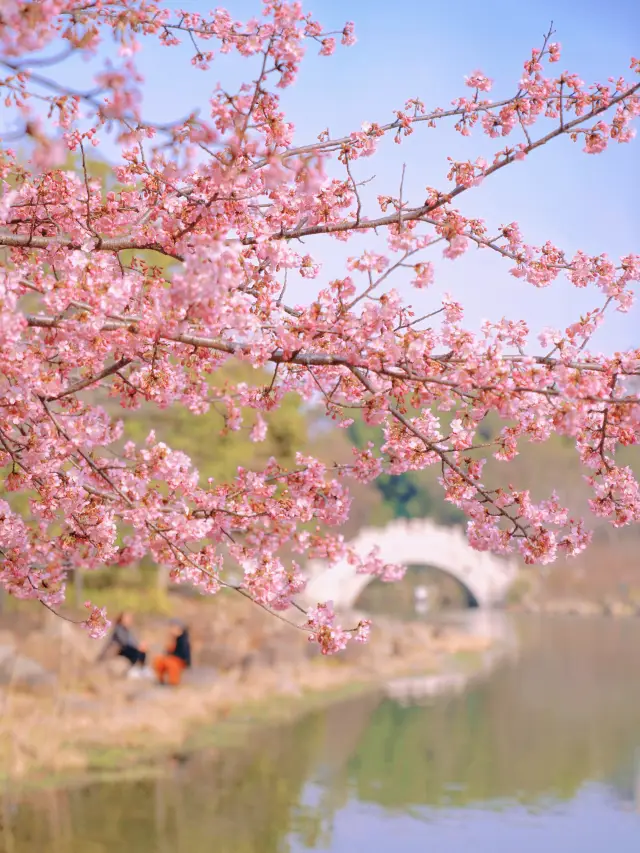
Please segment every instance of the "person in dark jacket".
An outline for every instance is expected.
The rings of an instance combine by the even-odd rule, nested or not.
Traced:
[[[184,669],[191,667],[191,648],[189,634],[187,629],[180,621],[175,620],[171,622],[169,642],[165,654],[156,657],[153,665],[160,684],[167,683],[172,686],[177,686],[180,682]]]
[[[132,630],[133,617],[130,612],[124,611],[117,618],[110,638],[101,656],[101,660],[114,650],[117,656],[121,656],[130,661],[132,667],[137,665],[141,667],[145,666],[147,654],[145,645],[138,642],[136,637]]]

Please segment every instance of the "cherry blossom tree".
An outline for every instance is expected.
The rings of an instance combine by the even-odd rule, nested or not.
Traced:
[[[150,0],[5,0],[0,10],[0,85],[10,126],[0,156],[0,354],[0,456],[7,499],[0,502],[0,581],[9,593],[57,608],[64,599],[65,576],[71,569],[133,564],[145,555],[170,568],[172,578],[215,594],[224,584],[229,560],[244,570],[241,592],[272,612],[291,609],[305,582],[301,567],[283,554],[350,560],[358,570],[393,580],[402,568],[382,564],[375,553],[359,559],[336,531],[349,513],[348,483],[437,465],[444,496],[468,516],[468,539],[476,549],[519,553],[529,564],[584,550],[590,535],[553,494],[536,504],[526,490],[494,488],[483,480],[483,454],[509,462],[523,441],[541,442],[556,432],[572,438],[584,468],[593,512],[620,527],[640,520],[640,490],[632,471],[616,463],[616,447],[638,443],[640,402],[632,386],[640,371],[640,349],[606,355],[590,350],[590,339],[610,310],[628,311],[640,273],[640,256],[613,259],[583,249],[571,257],[551,242],[530,246],[516,223],[488,223],[456,209],[457,198],[503,169],[520,168],[543,147],[570,136],[577,156],[602,153],[609,145],[630,142],[640,107],[640,60],[631,59],[632,78],[587,85],[574,73],[557,71],[561,48],[550,33],[529,56],[511,94],[493,101],[491,80],[479,70],[467,76],[465,92],[448,108],[434,108],[413,96],[384,124],[373,120],[340,139],[323,132],[307,145],[296,146],[277,93],[293,83],[307,47],[327,56],[355,41],[353,23],[329,33],[292,0],[262,0],[262,17],[238,24],[229,13],[175,13]],[[268,413],[289,393],[324,403],[328,417],[346,427],[354,410],[384,430],[384,444],[354,451],[352,463],[333,467],[298,453],[294,469],[271,459],[261,472],[239,469],[231,482],[202,482],[188,458],[149,435],[142,447],[122,440],[122,427],[100,404],[101,388],[125,408],[183,406],[198,416],[214,404],[224,409],[226,430],[242,428],[242,408],[256,410],[251,437],[263,441]],[[574,323],[531,340],[526,320],[487,322],[477,334],[464,327],[462,306],[451,296],[420,317],[394,287],[394,277],[408,276],[418,290],[434,281],[433,252],[454,260],[474,246],[500,254],[512,275],[540,288],[565,275],[576,288],[598,288],[603,300]],[[496,142],[493,159],[451,160],[447,185],[429,188],[417,198],[379,196],[374,210],[365,205],[355,161],[373,156],[381,140],[431,132],[447,122],[464,136],[483,133]],[[204,116],[194,113],[163,126],[147,121],[135,57],[143,42],[156,39],[171,62],[172,48],[185,41],[193,50],[192,65],[207,70],[218,54],[233,53],[259,63],[257,77],[234,92],[214,88]],[[296,620],[326,654],[367,638],[368,622],[347,630],[336,623],[331,602],[323,602]],[[107,191],[86,170],[87,155],[110,132],[122,150]],[[105,50],[111,55],[87,89],[61,83],[66,61],[82,54],[100,63]],[[210,379],[232,358],[270,371],[270,381],[218,385]],[[323,273],[320,255],[327,240],[355,241],[343,276],[330,282]],[[318,283],[304,306],[287,302],[287,276]],[[374,231],[385,238],[384,252],[362,251],[354,237]],[[108,625],[105,612],[89,603],[85,625],[97,636]],[[486,441],[477,433],[489,412],[505,423],[497,438]],[[59,167],[70,152],[86,165],[79,173]],[[11,148],[12,140],[29,144],[28,162]],[[149,250],[172,262],[154,266]],[[455,416],[444,430],[439,412]]]

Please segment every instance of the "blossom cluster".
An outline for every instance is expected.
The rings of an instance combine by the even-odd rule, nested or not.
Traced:
[[[350,561],[357,569],[393,581],[403,568],[353,554],[338,532],[350,512],[349,478],[364,482],[437,464],[445,498],[467,513],[470,544],[541,564],[582,550],[590,541],[586,524],[570,516],[555,494],[536,503],[525,489],[496,489],[482,479],[484,459],[473,453],[485,417],[498,414],[504,426],[483,452],[508,463],[524,443],[562,434],[574,442],[592,492],[591,509],[617,526],[640,521],[640,488],[632,471],[616,464],[615,448],[639,443],[640,401],[634,391],[640,371],[640,349],[606,355],[591,351],[589,341],[610,310],[628,311],[640,273],[640,257],[632,254],[616,259],[582,250],[571,254],[552,242],[530,245],[515,222],[495,227],[458,209],[457,197],[566,135],[590,155],[631,140],[640,105],[639,60],[631,60],[632,79],[587,86],[576,74],[548,70],[560,60],[560,45],[548,39],[526,59],[514,96],[488,100],[494,82],[477,69],[466,78],[467,92],[446,108],[427,109],[420,98],[409,98],[388,123],[369,122],[341,139],[324,132],[310,145],[296,146],[278,94],[294,80],[309,45],[325,57],[355,41],[353,24],[327,32],[293,0],[263,0],[263,17],[239,24],[223,9],[208,15],[171,11],[150,0],[49,0],[39,3],[7,0],[0,10],[0,83],[5,109],[31,147],[27,164],[7,145],[0,153],[0,458],[7,500],[0,501],[0,583],[13,595],[59,605],[70,569],[132,564],[146,555],[169,567],[172,578],[214,593],[224,585],[224,567],[230,559],[244,569],[243,592],[268,610],[290,610],[305,583],[303,570],[284,554]],[[232,482],[202,482],[190,459],[150,435],[142,446],[122,442],[122,426],[99,404],[101,388],[125,408],[183,406],[198,416],[214,403],[225,412],[226,429],[240,429],[245,409],[255,411],[251,439],[263,442],[268,426],[264,416],[289,393],[324,403],[328,417],[345,427],[354,408],[384,433],[383,445],[356,450],[351,465],[329,466],[301,453],[290,470],[274,458],[260,471],[239,468]],[[453,261],[474,246],[498,253],[514,276],[535,287],[549,287],[560,277],[601,294],[601,304],[566,328],[545,330],[539,341],[532,340],[525,320],[502,319],[474,332],[465,327],[463,307],[449,295],[426,317],[418,317],[392,282],[409,268],[415,288],[428,289],[435,280],[434,250]],[[477,131],[497,141],[493,158],[451,162],[447,185],[426,188],[416,201],[380,195],[377,210],[365,211],[353,169],[388,136],[401,145],[407,136],[450,121],[465,138]],[[193,66],[206,70],[220,53],[261,58],[259,76],[234,92],[213,89],[206,113],[155,126],[146,119],[136,56],[146,39],[156,39],[168,52],[182,41],[193,46]],[[342,629],[330,603],[319,603],[301,625],[327,654],[368,636],[369,623]],[[327,281],[314,246],[319,237],[345,241],[374,230],[387,241],[377,252],[353,250],[342,277]],[[69,56],[94,57],[105,40],[115,39],[118,59],[96,73],[94,87],[78,91],[57,80],[54,69]],[[122,153],[107,184],[89,177],[85,154],[115,128]],[[270,386],[226,383],[222,391],[208,379],[233,359],[273,369]],[[307,305],[288,305],[285,292],[287,274],[318,282]],[[90,604],[86,625],[93,635],[106,630],[105,612]],[[77,173],[60,166],[71,151],[84,166]],[[151,250],[166,259],[162,268],[145,259]],[[454,415],[445,430],[441,412]]]

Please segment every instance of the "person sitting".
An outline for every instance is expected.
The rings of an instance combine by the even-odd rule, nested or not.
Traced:
[[[112,634],[99,659],[103,660],[110,653],[115,651],[116,655],[124,657],[131,663],[131,669],[137,665],[141,668],[145,667],[147,654],[145,644],[139,643],[132,630],[133,618],[131,612],[125,611],[120,614],[116,620]]]
[[[160,684],[167,683],[172,686],[177,686],[180,682],[184,669],[191,667],[191,650],[189,634],[187,628],[177,620],[173,620],[170,629],[170,638],[166,653],[155,658],[153,666]]]

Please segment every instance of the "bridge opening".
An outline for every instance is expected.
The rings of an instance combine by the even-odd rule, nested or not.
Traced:
[[[404,618],[409,618],[432,612],[478,608],[479,602],[471,590],[457,578],[445,570],[426,564],[408,566],[404,579],[396,583],[386,583],[374,578],[363,590],[356,601],[355,609]]]

